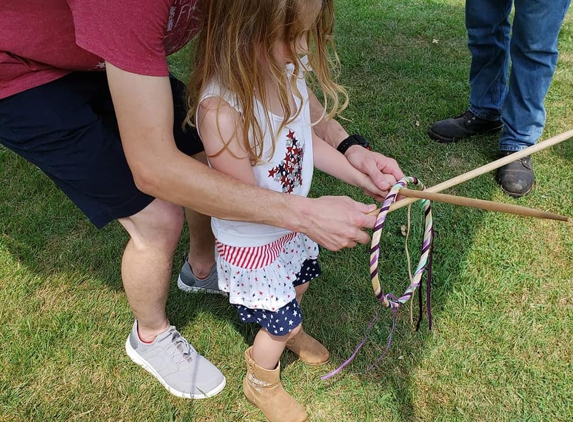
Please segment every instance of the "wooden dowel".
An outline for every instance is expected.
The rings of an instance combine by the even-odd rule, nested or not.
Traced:
[[[519,151],[497,160],[478,168],[424,190],[426,192],[439,192],[469,180],[522,158],[544,149],[548,148],[573,137],[573,130],[571,130]],[[418,200],[417,198],[407,198],[394,203],[389,210],[390,212],[408,205]]]
[[[430,192],[426,191],[419,191],[407,189],[400,189],[399,194],[408,197],[422,199],[427,199],[432,201],[450,203],[450,204],[466,206],[485,210],[502,212],[524,216],[570,222],[573,221],[569,218],[561,215],[521,206],[491,201],[477,199],[457,196]]]

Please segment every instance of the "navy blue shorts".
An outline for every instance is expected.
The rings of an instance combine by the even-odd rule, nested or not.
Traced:
[[[267,330],[271,335],[282,336],[289,334],[291,331],[302,323],[302,314],[298,303],[295,297],[292,301],[275,311],[263,309],[254,309],[248,308],[242,305],[234,304],[233,306],[237,309],[241,322],[255,322]],[[296,286],[304,284],[321,275],[321,269],[317,260],[312,260],[308,259],[303,263],[301,271],[297,275],[293,285]]]
[[[38,167],[49,176],[68,197],[82,210],[98,229],[116,219],[134,215],[151,203],[155,198],[138,191],[124,154],[105,72],[76,72],[52,82],[0,100],[0,143],[18,154]],[[190,156],[203,151],[203,146],[195,129],[189,128],[184,132],[181,127],[186,114],[184,97],[185,85],[171,76],[171,85],[174,101],[174,137],[179,149]]]

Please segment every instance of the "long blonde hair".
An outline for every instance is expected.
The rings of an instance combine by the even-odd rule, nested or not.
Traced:
[[[308,33],[308,64],[312,70],[311,87],[319,86],[325,111],[323,118],[331,118],[346,108],[348,101],[346,90],[334,81],[337,75],[339,61],[335,50],[332,36],[334,19],[333,0],[198,0],[202,16],[201,29],[193,44],[192,73],[188,87],[188,109],[186,123],[193,126],[201,93],[209,82],[214,80],[235,95],[241,109],[242,127],[236,129],[236,134],[242,131],[245,147],[253,164],[262,159],[263,147],[263,135],[261,127],[256,118],[254,99],[256,94],[262,104],[266,104],[263,70],[259,66],[261,56],[268,64],[269,69],[279,84],[279,102],[283,110],[284,119],[281,125],[281,129],[293,119],[289,98],[290,92],[301,100],[294,78],[287,78],[284,66],[280,65],[272,54],[276,42],[285,42],[287,54],[293,58],[294,75],[299,74],[301,65],[298,59],[296,42],[308,28],[303,28],[304,17],[313,1],[321,1],[322,5],[316,22]],[[249,136],[253,137],[253,146],[249,142]]]

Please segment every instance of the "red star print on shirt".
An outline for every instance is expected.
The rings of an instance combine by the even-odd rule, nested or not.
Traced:
[[[283,193],[292,193],[295,188],[302,185],[302,167],[304,154],[304,150],[296,136],[295,132],[290,130],[286,138],[286,152],[285,157],[281,162],[281,163],[270,170],[268,176],[281,184]]]

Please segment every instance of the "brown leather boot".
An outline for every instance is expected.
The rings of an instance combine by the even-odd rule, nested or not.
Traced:
[[[244,352],[247,366],[247,374],[243,382],[243,387],[245,396],[249,402],[261,409],[270,422],[303,422],[307,420],[307,414],[301,405],[291,396],[284,390],[280,381],[280,362],[274,370],[268,370],[263,368],[256,364],[252,357],[252,346]]]
[[[292,338],[287,341],[286,348],[294,353],[304,362],[310,365],[321,365],[326,363],[329,359],[329,352],[322,344],[315,339],[304,332],[302,328],[293,338]]]

